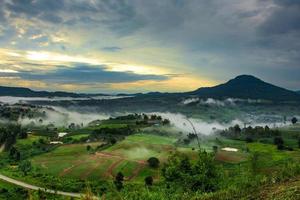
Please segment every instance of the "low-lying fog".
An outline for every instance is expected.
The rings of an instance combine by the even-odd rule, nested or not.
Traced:
[[[198,98],[188,98],[180,102],[184,105],[187,105],[192,103],[196,103],[202,105],[207,105],[222,106],[226,106],[231,105],[229,106],[234,106],[239,102],[245,102],[250,104],[253,103],[259,103],[263,102],[263,100],[257,99],[244,99],[232,98],[228,98],[224,100],[220,100],[211,98],[204,99]]]
[[[166,112],[147,113],[150,114],[156,114],[161,116],[166,119],[169,119],[173,125],[181,131],[186,133],[193,132],[191,121],[198,133],[208,135],[212,133],[216,130],[222,130],[237,124],[241,127],[245,127],[245,121],[247,126],[265,126],[267,125],[272,128],[284,126],[283,120],[283,116],[266,116],[262,115],[256,116],[246,116],[242,119],[244,120],[236,119],[228,123],[214,122],[207,122],[203,120],[194,118],[189,118],[189,121],[183,114]],[[40,118],[28,119],[30,118],[20,118],[19,122],[24,125],[32,123],[45,125],[52,124],[56,126],[69,126],[72,122],[73,124],[86,126],[90,121],[107,119],[111,116],[130,114],[128,113],[99,113],[95,111],[98,110],[90,106],[78,107],[74,106],[67,109],[59,107],[52,107],[53,110],[45,108],[41,111],[45,111],[46,115],[41,122]],[[0,102],[11,104],[35,101],[65,101],[97,99],[97,100],[123,98],[126,96],[99,96],[82,98],[62,97],[56,97],[52,98],[44,97],[18,97],[2,96],[0,98]],[[230,105],[234,106],[238,102],[245,101],[249,103],[258,103],[260,100],[251,100],[233,99],[229,98],[224,100],[218,100],[210,98],[206,99],[193,98],[189,98],[182,101],[182,104],[198,103],[199,104],[207,104],[217,106],[225,106]]]
[[[107,119],[112,116],[117,116],[114,114],[96,113],[92,107],[79,108],[79,107],[72,108],[72,111],[64,108],[58,107],[50,107],[54,109],[53,110],[45,108],[41,110],[44,111],[46,115],[42,120],[43,125],[53,124],[56,126],[67,126],[74,122],[77,125],[81,125],[86,126],[90,122],[96,120],[100,120]],[[245,121],[237,119],[233,120],[229,123],[211,122],[207,122],[203,120],[195,118],[187,118],[184,114],[165,112],[155,112],[151,113],[146,113],[149,115],[154,114],[162,116],[162,118],[170,120],[171,124],[181,131],[186,133],[193,132],[193,128],[191,124],[192,123],[198,133],[201,134],[208,135],[212,133],[217,130],[222,130],[237,124],[241,127],[245,127]],[[247,121],[246,125],[255,127],[256,126],[268,126],[272,128],[277,127],[281,127],[287,125],[280,121],[277,121],[265,122],[253,120],[251,121]],[[30,119],[28,118],[21,118],[18,122],[24,125],[29,124],[33,122],[37,124],[41,123],[39,118]],[[130,113],[119,113],[118,115],[125,115]],[[257,119],[260,119],[258,115]]]
[[[89,112],[82,112],[72,111],[59,107],[51,107],[55,110],[46,109],[46,108],[41,111],[45,111],[46,117],[42,119],[42,124],[44,125],[53,124],[56,126],[67,126],[71,124],[71,123],[75,123],[77,125],[81,125],[85,126],[90,122],[95,120],[99,120],[108,119],[110,116],[106,114],[101,114]],[[40,124],[40,118],[28,119],[30,118],[19,118],[19,123],[26,125],[31,123]]]
[[[218,130],[222,130],[228,128],[237,124],[241,127],[244,127],[245,124],[246,123],[238,119],[234,120],[229,123],[210,122],[206,122],[200,119],[192,118],[187,118],[185,115],[172,113],[164,113],[158,112],[156,113],[151,113],[149,114],[154,114],[162,116],[165,119],[169,119],[172,125],[173,125],[177,128],[183,132],[188,133],[193,132],[193,128],[191,124],[192,123],[196,130],[198,134],[208,135],[213,133],[214,131]],[[252,127],[259,126],[269,126],[270,128],[277,127],[281,127],[285,125],[287,125],[282,122],[261,122],[254,121],[250,122],[247,122],[246,125],[249,126],[251,125]]]

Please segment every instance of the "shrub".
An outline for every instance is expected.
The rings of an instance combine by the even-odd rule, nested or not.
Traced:
[[[147,160],[147,161],[150,167],[155,168],[159,167],[160,162],[158,158],[154,157],[152,157]]]
[[[277,149],[279,150],[283,150],[284,148],[284,140],[280,137],[275,137],[274,140],[274,144],[277,145]]]
[[[145,185],[148,186],[152,186],[153,184],[153,180],[152,176],[148,176],[144,179],[145,181]]]
[[[115,178],[114,184],[115,184],[117,190],[120,191],[123,187],[124,176],[122,172],[118,172]]]
[[[210,192],[215,191],[218,187],[219,180],[220,176],[219,170],[217,169],[217,165],[214,160],[214,155],[206,152],[207,151],[199,151],[198,158],[195,162],[191,162],[189,158],[185,154],[177,153],[174,154],[169,157],[168,161],[165,165],[162,170],[162,174],[166,182],[173,185],[174,187],[179,186],[186,190],[198,191],[203,192]]]

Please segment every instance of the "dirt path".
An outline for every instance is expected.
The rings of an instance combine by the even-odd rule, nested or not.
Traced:
[[[17,185],[24,188],[34,190],[39,190],[43,191],[47,193],[56,194],[66,196],[78,198],[79,198],[84,195],[83,194],[77,193],[72,193],[68,192],[58,191],[53,190],[44,188],[29,184],[10,178],[1,174],[0,175],[0,179],[4,181],[8,182],[12,184]]]
[[[118,160],[110,165],[109,168],[108,168],[106,173],[105,174],[109,176],[112,176],[113,178],[113,169],[119,165],[120,163],[124,161],[124,159],[119,159],[121,160]]]
[[[125,177],[125,180],[131,180],[137,176],[139,172],[143,169],[146,164],[147,164],[146,161],[142,160],[136,160],[128,159],[121,155],[104,152],[97,152],[96,155],[97,156],[109,158],[116,158],[120,159],[118,160],[110,165],[110,166],[107,170],[105,174],[107,175],[105,176],[109,176],[113,177],[113,169],[117,167],[121,162],[126,161],[130,161],[135,162],[139,165],[136,168],[129,177]]]
[[[83,161],[79,161],[75,163],[75,164],[70,167],[64,169],[59,175],[59,176],[63,176],[70,172],[72,169],[78,166],[82,163],[83,163]]]
[[[99,162],[94,166],[94,167],[90,169],[80,176],[81,178],[82,179],[86,178],[95,170],[103,163]]]
[[[130,176],[125,178],[125,180],[129,181],[136,177],[139,173],[144,167],[146,165],[139,163],[138,167],[134,170]]]

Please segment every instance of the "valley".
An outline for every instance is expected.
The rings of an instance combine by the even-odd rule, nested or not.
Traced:
[[[219,99],[180,95],[176,94],[157,94],[157,93],[118,98],[88,99],[47,99],[40,101],[28,98],[8,97],[15,100],[3,102],[0,109],[1,123],[1,160],[0,165],[1,183],[4,189],[0,190],[0,196],[10,196],[16,199],[31,198],[35,197],[50,199],[80,198],[84,199],[90,197],[101,199],[156,199],[167,199],[167,195],[172,199],[242,199],[257,190],[257,198],[271,199],[272,195],[262,190],[273,190],[276,184],[290,184],[300,173],[300,142],[299,109],[297,101],[291,102],[230,98],[226,97]],[[196,174],[202,174],[201,170],[210,170],[209,174],[194,178]],[[288,195],[296,198],[299,192],[297,188]],[[140,100],[151,98],[148,103]],[[194,194],[194,190],[202,192]],[[190,191],[186,195],[184,191]],[[167,99],[168,105],[164,104]]]

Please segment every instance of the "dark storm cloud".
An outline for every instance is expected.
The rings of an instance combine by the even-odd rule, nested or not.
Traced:
[[[34,18],[53,23],[61,23],[63,19],[57,15],[57,11],[63,10],[64,8],[64,1],[58,0],[50,0],[52,1],[44,0],[37,0],[39,1],[31,0],[13,0],[10,2],[6,2],[5,6],[10,12],[10,16],[13,17],[24,17],[30,19],[34,19]]]
[[[263,33],[267,35],[279,34],[283,34],[293,32],[300,32],[300,1],[296,0],[275,0],[274,2],[279,6],[269,17],[262,25],[260,28]]]
[[[29,17],[34,17],[45,12],[50,12],[55,13],[56,11],[64,9],[64,1],[62,0],[37,0],[39,1],[33,0],[13,0],[10,2],[6,3],[6,8],[12,12],[12,14],[19,16],[17,15],[23,14]]]
[[[53,83],[73,84],[80,83],[86,84],[91,83],[89,84],[98,83],[113,83],[132,82],[142,80],[164,80],[168,79],[168,76],[156,75],[141,75],[130,72],[119,72],[105,71],[105,66],[93,66],[93,67],[85,65],[81,65],[74,67],[69,67],[59,66],[56,70],[48,72],[23,72],[17,73],[21,78],[27,80],[42,80],[46,82]]]

